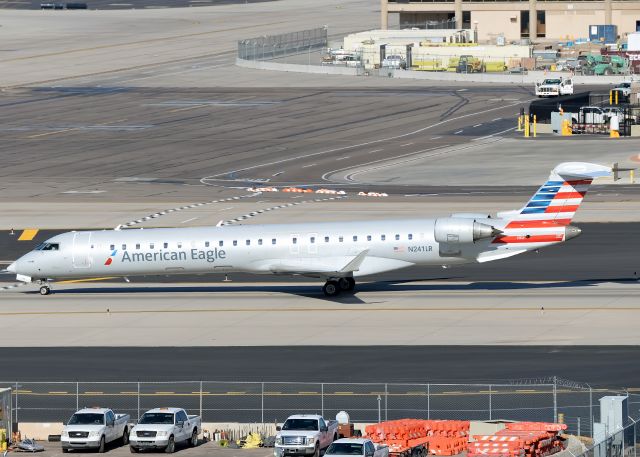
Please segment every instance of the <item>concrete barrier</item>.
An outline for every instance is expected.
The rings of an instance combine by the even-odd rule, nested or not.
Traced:
[[[532,85],[546,78],[561,77],[559,76],[569,77],[570,73],[555,72],[533,71],[523,74],[475,73],[432,72],[426,71],[402,70],[388,70],[384,76],[401,79],[461,82],[466,83],[483,83],[507,85],[511,84],[518,85]],[[274,71],[293,72],[313,74],[331,74],[336,75],[359,76],[363,72],[359,69],[339,66],[291,64],[268,61],[256,61],[237,58],[236,65],[240,67]],[[630,76],[588,76],[576,75],[572,78],[575,85],[597,85],[610,86],[628,80]]]

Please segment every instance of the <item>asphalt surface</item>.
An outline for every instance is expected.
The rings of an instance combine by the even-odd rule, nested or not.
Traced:
[[[261,421],[263,413],[266,420],[283,420],[288,414],[303,411],[323,411],[329,418],[342,409],[349,411],[354,421],[377,420],[377,397],[388,395],[382,408],[388,419],[410,416],[414,417],[488,419],[490,407],[493,417],[533,420],[551,420],[553,416],[553,380],[546,376],[568,376],[593,384],[592,402],[609,392],[597,385],[636,385],[639,373],[632,361],[640,356],[638,347],[584,348],[544,347],[531,348],[513,347],[370,347],[335,347],[163,348],[161,357],[156,349],[126,348],[61,348],[11,349],[11,356],[2,351],[0,362],[4,366],[11,366],[12,379],[18,379],[19,420],[62,421],[72,413],[76,403],[109,405],[120,412],[128,412],[137,418],[140,411],[160,405],[176,404],[198,413],[200,409],[200,389],[203,393],[202,411],[205,421]],[[586,384],[560,381],[556,392],[559,411],[565,413],[568,423],[575,427],[576,417],[589,424],[589,391]],[[640,404],[634,394],[630,408],[630,415]],[[457,383],[481,384],[465,386],[449,384],[452,379]],[[170,371],[163,362],[171,360]],[[53,366],[48,362],[53,359],[59,361]],[[45,374],[41,366],[51,367]],[[56,385],[52,380],[67,381]]]
[[[508,259],[481,265],[470,265],[444,270],[437,267],[416,267],[371,277],[366,280],[384,281],[440,279],[450,281],[621,281],[637,280],[640,270],[640,263],[638,259],[637,223],[584,223],[579,225],[583,231],[581,236],[560,245],[546,248],[537,253],[528,253]],[[44,230],[39,232],[32,241],[17,241],[20,231],[11,236],[8,231],[0,233],[0,261],[8,262],[31,250],[37,244],[61,232]],[[221,281],[225,277],[218,275],[201,276],[191,275],[129,278],[134,283],[163,282],[167,283],[192,282],[204,282],[208,283]],[[231,278],[235,283],[309,281],[303,278],[239,274],[231,274]],[[0,274],[0,281],[12,282],[14,277]]]
[[[88,9],[97,10],[152,8],[186,7],[226,5],[271,2],[278,0],[91,0],[75,2],[41,0],[7,0],[0,2],[0,9],[41,9],[41,4],[53,3],[66,5],[68,3],[86,3]],[[58,14],[62,12],[57,10],[53,12]]]

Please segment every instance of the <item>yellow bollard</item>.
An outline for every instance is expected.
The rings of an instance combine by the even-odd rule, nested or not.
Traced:
[[[525,115],[524,126],[524,137],[528,137],[530,136],[529,117],[528,115]]]
[[[533,118],[533,137],[536,137],[537,135],[537,115],[534,115]]]
[[[634,184],[634,170],[630,170],[630,184]]]
[[[610,90],[609,104],[612,105],[613,103],[613,90]]]
[[[518,117],[518,124],[517,131],[520,132],[522,131],[522,117],[520,114]]]
[[[615,92],[615,104],[618,105],[619,103],[619,92],[617,89]]]

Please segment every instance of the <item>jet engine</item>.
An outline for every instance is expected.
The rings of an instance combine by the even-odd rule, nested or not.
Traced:
[[[502,232],[489,225],[477,222],[473,219],[457,218],[439,218],[435,220],[434,233],[435,240],[439,243],[472,243],[478,240],[494,237]]]

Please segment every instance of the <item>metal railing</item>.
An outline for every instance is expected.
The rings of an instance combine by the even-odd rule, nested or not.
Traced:
[[[372,422],[410,417],[414,418],[437,419],[556,421],[561,417],[568,426],[571,433],[592,437],[594,421],[598,421],[598,400],[601,396],[620,392],[566,383],[560,380],[545,381],[463,384],[329,383],[185,381],[166,382],[0,382],[0,387],[13,387],[14,422],[59,422],[65,420],[77,409],[88,406],[109,406],[118,412],[129,413],[134,420],[147,410],[159,406],[180,406],[190,411],[199,412],[205,422],[280,422],[290,414],[302,412],[316,412],[331,417],[341,410],[348,411],[354,422]],[[629,409],[635,413],[640,407],[640,395],[629,395]]]

